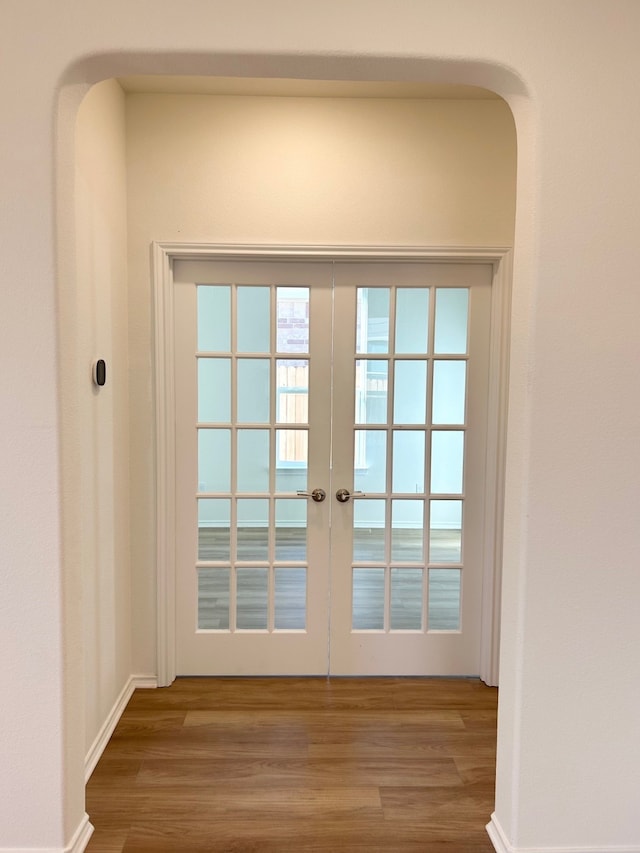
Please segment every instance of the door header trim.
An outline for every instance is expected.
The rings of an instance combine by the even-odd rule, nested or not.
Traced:
[[[244,244],[183,243],[153,242],[154,260],[164,255],[169,261],[178,258],[182,260],[212,258],[222,258],[240,260],[258,260],[273,259],[284,262],[288,260],[326,260],[346,261],[350,260],[431,261],[463,263],[493,262],[500,263],[511,253],[511,247],[455,246],[377,246],[355,245]]]

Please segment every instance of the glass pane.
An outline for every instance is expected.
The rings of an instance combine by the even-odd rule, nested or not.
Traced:
[[[276,499],[275,504],[275,559],[281,561],[307,561],[307,504],[305,499]]]
[[[203,422],[231,422],[231,363],[229,359],[199,358],[198,363],[198,421]]]
[[[392,505],[392,526],[391,557],[394,562],[410,563],[415,562],[424,563],[424,501],[408,500],[393,500]]]
[[[236,628],[242,630],[266,630],[268,626],[268,568],[237,568],[236,573],[237,594],[236,609]]]
[[[275,618],[274,625],[275,629],[304,630],[306,626],[306,568],[275,568],[275,585],[274,598]]]
[[[197,319],[198,351],[205,351],[229,352],[231,348],[230,340],[231,318],[231,290],[229,286],[207,286],[197,286]]]
[[[229,429],[199,429],[198,434],[198,492],[230,492],[230,463],[231,433]]]
[[[237,550],[236,559],[240,561],[259,560],[268,560],[269,528],[269,499],[237,499]]]
[[[431,492],[435,494],[462,494],[463,487],[464,431],[432,431],[431,485]]]
[[[357,630],[384,630],[384,624],[385,568],[353,568],[352,622],[352,629]]]
[[[270,352],[270,287],[263,287],[242,286],[237,289],[237,352]]]
[[[393,491],[407,493],[424,493],[425,439],[425,431],[394,431],[393,440]]]
[[[423,569],[402,569],[392,568],[390,579],[390,630],[420,630],[422,626]]]
[[[367,493],[386,492],[386,450],[387,430],[355,430],[354,464],[354,489]]]
[[[432,500],[430,504],[430,536],[429,561],[433,563],[461,562],[462,556],[462,501]]]
[[[467,350],[468,304],[469,291],[465,288],[437,288],[436,293],[435,324],[435,336],[434,352],[439,353],[464,354]]]
[[[276,430],[277,463],[276,476],[276,492],[294,492],[298,490],[306,490],[307,486],[308,451],[308,430]]]
[[[309,288],[301,287],[277,287],[277,352],[305,353],[309,351]]]
[[[355,423],[383,424],[387,422],[388,361],[357,360],[356,364],[355,385],[356,392],[355,401]]]
[[[460,627],[461,569],[429,569],[428,596],[428,630],[451,630],[458,631]]]
[[[385,500],[358,500],[353,503],[354,524],[353,545],[353,560],[359,562],[381,562],[385,560]]]
[[[230,570],[226,568],[207,568],[198,570],[198,630],[229,630],[229,604]]]
[[[269,430],[255,430],[239,429],[237,435],[237,490],[241,492],[267,492],[269,488]]]
[[[387,353],[389,349],[389,312],[390,292],[388,288],[357,288],[357,317],[356,340],[356,353]]]
[[[396,299],[396,330],[395,353],[426,353],[428,349],[429,299],[429,290],[425,288],[398,288]]]
[[[465,420],[466,368],[466,361],[434,361],[432,416],[432,423],[437,424],[463,424]]]
[[[305,360],[277,360],[276,394],[277,392],[276,417],[278,423],[301,424],[308,422],[308,392],[309,362]]]
[[[427,361],[396,361],[395,366],[394,395],[394,410],[393,421],[397,424],[426,424],[427,376]]]
[[[230,561],[230,515],[231,503],[229,499],[200,499],[198,503],[198,560],[205,561],[221,560]]]
[[[270,423],[270,359],[238,359],[237,366],[237,421],[243,423]]]

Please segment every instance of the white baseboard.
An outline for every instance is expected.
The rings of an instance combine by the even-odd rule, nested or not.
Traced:
[[[517,847],[510,844],[494,812],[486,830],[497,853],[640,853],[640,846],[600,846],[596,847],[590,846],[534,847]]]
[[[497,853],[510,853],[514,849],[507,842],[503,832],[495,814],[492,814],[490,823],[486,825],[486,830],[493,845]]]
[[[94,830],[93,826],[90,822],[89,817],[86,812],[70,844],[65,849],[65,853],[83,853],[86,848]]]
[[[157,688],[157,677],[153,675],[131,675],[120,694],[102,726],[96,738],[88,751],[85,760],[85,783],[89,780],[121,716],[135,689],[140,688]]]
[[[89,816],[85,813],[71,841],[66,847],[28,848],[25,847],[15,848],[0,847],[0,853],[84,853],[86,848],[93,833],[94,829],[89,820]]]

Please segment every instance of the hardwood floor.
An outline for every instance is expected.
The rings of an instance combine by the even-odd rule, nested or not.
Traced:
[[[182,678],[163,690],[136,690],[87,787],[87,810],[95,829],[87,853],[163,853],[167,851],[248,851],[252,853],[405,851],[431,853],[491,853],[493,849],[484,828],[493,811],[497,691],[473,679]]]

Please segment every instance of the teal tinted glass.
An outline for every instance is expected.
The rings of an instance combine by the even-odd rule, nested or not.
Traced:
[[[231,348],[231,286],[198,285],[197,290],[197,345],[199,351],[224,352],[229,352]]]
[[[428,349],[429,307],[429,290],[425,288],[398,288],[396,299],[396,333],[395,352],[399,354],[415,354],[426,353]]]
[[[231,419],[231,360],[226,358],[198,358],[198,420],[202,423],[228,423]]]
[[[237,290],[237,351],[243,353],[270,352],[271,348],[270,321],[270,288],[266,286],[240,286]]]

